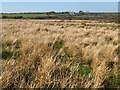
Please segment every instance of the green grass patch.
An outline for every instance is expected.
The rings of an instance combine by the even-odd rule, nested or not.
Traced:
[[[83,65],[80,64],[78,68],[78,71],[81,76],[88,76],[92,71],[92,70],[89,66]]]
[[[105,87],[108,88],[114,88],[119,87],[120,89],[120,74],[116,74],[118,75],[109,75],[107,79],[106,77],[106,80],[104,82]]]
[[[21,42],[19,41],[17,41],[14,43],[10,41],[8,41],[2,44],[2,48],[1,55],[2,59],[6,60],[7,59],[16,59],[20,56],[20,52]]]
[[[58,50],[62,48],[64,44],[64,41],[62,40],[58,40],[54,43],[53,48],[54,50]]]
[[[40,17],[47,16],[49,15],[45,14],[31,14],[33,13],[29,14],[25,14],[19,13],[17,14],[3,14],[3,17],[12,17],[10,18],[15,17],[28,18]]]

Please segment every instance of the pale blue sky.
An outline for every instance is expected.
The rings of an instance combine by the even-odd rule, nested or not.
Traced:
[[[3,2],[119,2],[119,0],[0,0]]]
[[[2,2],[2,12],[39,12],[54,11],[73,11],[77,12],[81,10],[83,11],[96,12],[118,12],[118,3],[116,2]]]

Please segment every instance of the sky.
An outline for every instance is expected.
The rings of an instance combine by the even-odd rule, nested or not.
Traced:
[[[0,0],[3,2],[119,2],[119,0]]]
[[[23,12],[43,12],[54,11],[58,12],[67,11],[72,11],[76,12],[80,11],[89,12],[118,12],[118,2],[2,2],[2,12],[14,13],[18,12],[16,13]]]

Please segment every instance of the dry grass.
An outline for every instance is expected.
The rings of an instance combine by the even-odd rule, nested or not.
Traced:
[[[88,23],[83,28],[79,23],[82,21],[78,20],[22,20],[3,20],[2,23],[3,27],[2,32],[2,57],[1,64],[2,68],[0,76],[0,80],[2,84],[2,88],[9,88],[7,87],[16,88],[85,88],[116,87],[120,87],[120,74],[118,73],[120,69],[120,63],[118,60],[120,54],[118,50],[120,46],[118,40],[118,31],[117,24],[113,23],[100,23],[96,21],[85,21]]]

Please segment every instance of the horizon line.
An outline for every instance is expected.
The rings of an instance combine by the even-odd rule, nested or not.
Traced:
[[[6,12],[2,11],[0,13],[42,13],[53,12],[57,13],[64,12],[72,12],[79,13],[79,11],[81,11],[85,13],[103,13],[101,12],[105,13],[103,12],[110,13],[115,13],[120,12],[120,11],[85,11],[81,10],[77,11],[74,11],[70,10],[72,11],[68,10],[60,11],[53,10],[49,10],[47,11],[18,11],[14,12],[16,11],[12,12],[11,11],[9,12],[10,11]]]

